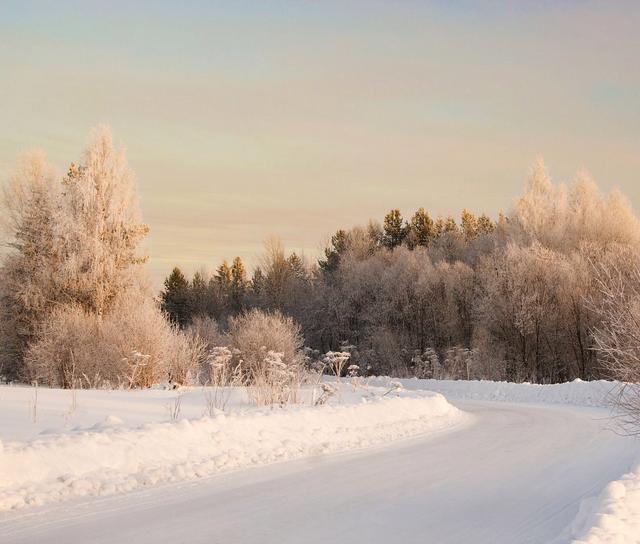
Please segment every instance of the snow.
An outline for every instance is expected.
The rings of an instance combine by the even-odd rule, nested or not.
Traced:
[[[640,445],[637,439],[616,434],[607,407],[616,383],[579,381],[555,385],[375,378],[355,388],[346,379],[325,406],[314,406],[308,389],[300,405],[272,409],[249,407],[244,390],[229,390],[228,410],[203,417],[208,404],[202,389],[129,391],[76,391],[38,389],[37,417],[33,417],[33,388],[0,386],[0,540],[3,544],[35,542],[135,542],[149,544],[162,541],[274,543],[315,542],[387,542],[596,544],[640,542]],[[178,422],[169,416],[180,398]]]
[[[640,540],[640,463],[634,469],[619,480],[613,481],[607,485],[597,498],[586,499],[581,506],[580,511],[571,525],[570,531],[574,544],[637,544]]]
[[[504,402],[555,404],[606,408],[612,411],[612,403],[618,389],[618,383],[601,380],[588,382],[577,379],[571,382],[545,385],[525,383],[519,384],[505,382],[481,381],[425,380],[415,379],[399,380],[406,389],[423,389],[440,392],[450,399],[469,399]],[[568,529],[563,533],[567,538],[571,537],[576,544],[603,544],[608,543],[625,544],[640,544],[640,463],[634,470],[624,475],[621,479],[610,482],[597,497],[588,497],[583,499],[579,510]],[[370,379],[370,383],[380,385],[392,382],[388,377]]]
[[[595,381],[583,381],[579,379],[570,382],[559,384],[539,384],[500,382],[483,380],[473,381],[464,381],[421,379],[414,378],[400,380],[394,379],[410,390],[428,390],[438,392],[451,399],[480,400],[526,403],[558,404],[609,408],[616,394],[618,383],[603,380]],[[380,386],[390,383],[391,379],[387,377],[369,378],[369,384]]]
[[[369,447],[421,434],[439,431],[463,424],[470,418],[451,405],[439,393],[390,391],[383,388],[354,388],[345,384],[338,390],[339,404],[320,406],[291,406],[284,408],[253,409],[237,406],[228,412],[216,410],[213,417],[150,422],[127,428],[121,406],[104,405],[105,392],[78,391],[77,406],[89,406],[81,417],[86,425],[69,428],[67,417],[58,418],[59,428],[47,428],[36,437],[24,441],[6,440],[4,431],[6,427],[9,435],[18,433],[15,425],[4,425],[0,450],[0,511],[43,504],[76,496],[94,496],[129,491],[142,487],[206,477],[217,473],[304,457]],[[142,416],[129,416],[129,421],[149,418],[158,398],[168,400],[165,392],[135,392],[119,392],[110,399],[123,402],[130,414],[135,412],[133,405],[140,400]],[[49,409],[48,402],[59,407],[57,400],[69,392],[47,390],[39,392],[39,411],[49,426],[55,422],[56,409]],[[25,388],[4,388],[5,397],[13,398],[15,406],[5,410],[0,420],[19,412],[15,407],[30,391]],[[187,393],[172,393],[174,414],[176,397],[192,412],[199,394],[202,411],[202,391],[194,390]],[[99,421],[91,422],[107,406],[109,411],[100,415]],[[158,411],[154,413],[166,419],[167,412]]]
[[[455,401],[459,408],[474,415],[474,422],[450,432],[423,435],[389,445],[336,455],[316,456],[183,482],[140,489],[131,493],[85,498],[0,513],[0,543],[10,544],[42,542],[91,543],[132,542],[150,544],[161,542],[279,544],[339,542],[343,544],[436,543],[441,544],[550,544],[576,516],[581,500],[594,494],[627,471],[637,453],[637,442],[612,433],[601,409],[556,405],[539,405],[477,401]]]

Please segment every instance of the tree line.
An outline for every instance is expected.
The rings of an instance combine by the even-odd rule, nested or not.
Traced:
[[[589,175],[581,171],[570,186],[553,182],[541,160],[532,169],[523,193],[509,212],[494,219],[463,210],[458,220],[451,217],[433,217],[422,207],[405,220],[398,209],[391,210],[380,222],[372,220],[365,226],[336,230],[317,262],[307,262],[294,253],[288,254],[275,238],[268,241],[261,262],[248,280],[243,262],[237,257],[230,266],[224,262],[210,278],[199,272],[189,280],[177,267],[167,279],[161,297],[163,307],[174,322],[185,328],[197,316],[210,316],[224,331],[228,318],[252,308],[282,312],[300,322],[306,344],[319,352],[348,349],[353,362],[368,373],[441,378],[486,378],[545,383],[612,376],[598,353],[594,333],[602,324],[602,270],[625,266],[630,271],[637,265],[640,229],[630,204],[618,190],[604,196]]]
[[[23,157],[3,189],[1,218],[5,248],[0,265],[0,378],[65,387],[146,387],[167,380],[177,383],[217,381],[245,385],[260,382],[278,398],[293,398],[312,362],[329,352],[364,374],[461,379],[480,378],[547,383],[576,379],[619,378],[632,382],[640,380],[640,225],[627,199],[618,190],[604,196],[587,173],[579,173],[570,185],[553,182],[541,161],[533,167],[522,194],[510,210],[493,218],[463,210],[459,218],[434,216],[421,207],[406,219],[394,208],[379,222],[336,230],[316,262],[287,251],[276,237],[268,240],[260,262],[249,275],[240,257],[221,264],[212,275],[200,272],[188,278],[176,267],[166,280],[158,301],[147,275],[141,243],[149,231],[139,211],[135,177],[107,128],[96,129],[80,158],[59,177],[40,152]],[[640,393],[628,398],[628,406],[636,406]]]

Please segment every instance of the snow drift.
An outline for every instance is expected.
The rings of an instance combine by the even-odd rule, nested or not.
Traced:
[[[0,443],[0,511],[80,496],[109,494],[162,483],[206,477],[220,472],[331,452],[340,452],[375,445],[424,433],[442,430],[465,422],[469,416],[450,405],[442,395],[431,393],[402,393],[395,396],[372,396],[370,392],[358,399],[360,403],[331,406],[265,409],[239,414],[218,412],[215,417],[160,423],[150,423],[134,428],[122,428],[119,418],[111,417],[90,429],[40,437],[31,441]]]
[[[624,475],[621,479],[608,484],[599,496],[584,500],[581,505],[580,510],[570,528],[571,535],[574,544],[603,544],[607,543],[626,544],[637,544],[640,540],[640,463],[632,471]]]
[[[420,379],[414,378],[398,380],[407,390],[427,390],[440,393],[451,399],[553,404],[565,404],[569,405],[607,408],[611,406],[618,389],[618,382],[601,380],[595,381],[583,381],[579,379],[569,382],[557,384],[539,384],[504,382],[481,380],[476,381]],[[391,379],[387,377],[370,378],[369,384],[374,385],[385,385]]]

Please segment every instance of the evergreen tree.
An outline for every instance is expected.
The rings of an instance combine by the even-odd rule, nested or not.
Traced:
[[[265,286],[265,276],[260,267],[255,267],[251,282],[251,289],[254,296],[258,298],[262,296]]]
[[[183,327],[189,322],[189,283],[180,269],[176,266],[165,280],[164,285],[164,290],[161,294],[161,304],[162,310],[166,312],[171,321]]]
[[[486,214],[482,214],[477,221],[477,231],[478,235],[488,235],[492,233],[495,229],[495,225],[493,222]]]
[[[211,276],[207,282],[206,299],[206,315],[213,317],[217,320],[221,319],[224,308],[224,303],[221,298],[219,283],[216,276]]]
[[[332,237],[330,246],[324,249],[325,256],[325,260],[319,260],[318,264],[321,270],[326,273],[334,272],[339,266],[341,255],[346,251],[348,242],[348,236],[346,231],[339,229]]]
[[[454,218],[450,216],[448,216],[443,225],[443,233],[457,233],[459,232],[459,228]]]
[[[201,272],[196,272],[193,277],[189,289],[187,316],[189,322],[193,316],[203,316],[208,315],[208,288],[206,280]]]
[[[461,217],[461,224],[462,230],[464,237],[467,242],[477,237],[478,233],[478,222],[476,218],[472,213],[465,209],[462,210]]]
[[[399,209],[393,209],[385,216],[384,220],[383,229],[384,233],[383,238],[383,243],[387,248],[392,249],[402,244],[406,237],[408,230],[407,226],[404,222]]]
[[[433,230],[433,238],[436,239],[440,237],[443,233],[445,229],[445,223],[443,218],[442,217],[438,217],[434,223]]]
[[[219,285],[226,291],[228,291],[231,285],[232,281],[232,273],[227,261],[225,260],[218,268],[216,272],[215,278]]]
[[[410,248],[418,246],[427,247],[430,243],[434,236],[434,222],[426,211],[421,207],[416,211],[411,220],[409,228],[409,233],[407,237],[408,244]]]
[[[240,257],[235,257],[232,264],[230,272],[231,276],[230,292],[231,306],[235,313],[243,309],[248,284],[245,267]]]
[[[306,271],[303,260],[294,252],[286,259],[290,267],[293,277],[297,279],[306,279]]]

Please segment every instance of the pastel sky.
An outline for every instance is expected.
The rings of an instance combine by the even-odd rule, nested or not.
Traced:
[[[639,210],[640,206],[640,2],[557,2],[279,1],[56,1],[2,0],[0,8],[0,174],[5,179],[20,152],[42,147],[61,172],[78,156],[92,125],[110,123],[138,176],[144,215],[153,230],[148,244],[151,270],[158,281],[177,263],[189,272],[239,255],[253,265],[267,235],[278,234],[288,248],[313,257],[334,229],[381,217],[393,206],[408,215],[422,205],[435,214],[458,213],[461,208],[493,214],[512,205],[535,158],[542,154],[555,178],[570,180],[577,169],[587,168],[603,188],[620,187]]]

